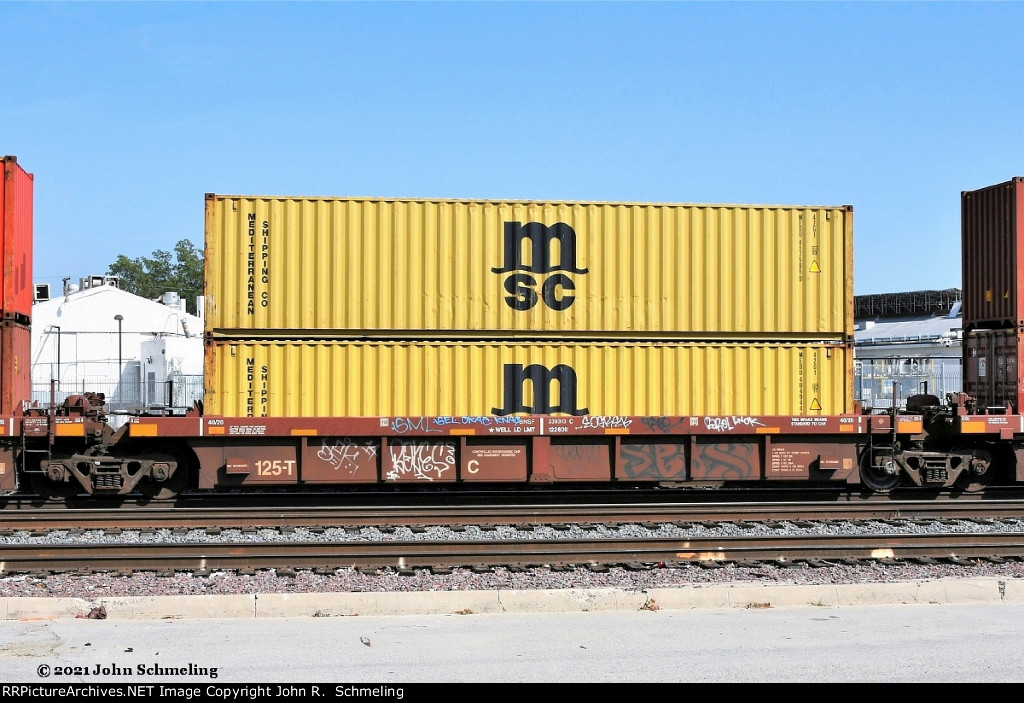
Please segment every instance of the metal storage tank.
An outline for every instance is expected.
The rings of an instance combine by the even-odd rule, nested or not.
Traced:
[[[0,319],[13,321],[24,324],[30,322],[34,294],[33,269],[33,199],[34,177],[21,167],[14,156],[4,156],[3,161],[3,185],[0,191],[0,254]]]
[[[209,339],[205,350],[206,415],[271,417],[434,416],[500,416],[514,414],[550,414],[599,416],[732,415],[833,415],[852,411],[852,344],[800,343],[752,344],[692,343],[597,343],[436,341],[432,342],[249,341]]]
[[[577,336],[739,341],[848,341],[853,335],[852,246],[852,208],[673,204],[541,202],[233,196],[208,194],[206,205],[207,328],[215,336],[240,338],[329,333],[333,336],[450,337]]]
[[[972,191],[965,191],[961,193],[962,216],[962,248],[964,323],[965,330],[980,328],[999,328],[1024,326],[1024,293],[1021,289],[1019,276],[1024,267],[1024,178],[1016,177],[1007,182]]]

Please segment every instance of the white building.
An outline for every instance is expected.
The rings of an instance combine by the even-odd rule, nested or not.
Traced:
[[[925,291],[889,295],[893,310],[889,314],[855,319],[855,397],[861,400],[865,407],[880,409],[902,407],[910,396],[923,393],[934,395],[944,402],[946,394],[962,391],[962,304],[958,298],[952,302],[947,298],[935,300],[935,305],[917,305],[917,310],[909,303],[938,298],[935,294],[948,291]],[[877,300],[867,300],[862,307]]]
[[[120,414],[126,412],[183,412],[202,397],[204,319],[185,312],[185,302],[175,293],[168,293],[156,302],[119,289],[117,277],[93,276],[81,279],[79,285],[67,285],[59,297],[48,297],[44,286],[37,290],[37,300],[33,305],[31,338],[33,402],[45,407],[54,393],[57,404],[70,395],[96,391],[105,395],[110,424],[117,427],[125,420]],[[200,297],[198,307],[201,316],[204,304]]]

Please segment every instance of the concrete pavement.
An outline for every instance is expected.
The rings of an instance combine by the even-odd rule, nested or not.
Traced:
[[[104,606],[108,619],[238,618],[321,617],[376,615],[494,614],[505,613],[777,608],[791,606],[843,607],[848,606],[908,604],[965,604],[1024,603],[1024,580],[1000,578],[974,578],[862,584],[793,585],[741,583],[646,589],[642,591],[619,589],[483,590],[420,592],[372,592],[106,597],[93,600],[49,597],[0,597],[0,620],[50,620],[84,617],[94,608]]]

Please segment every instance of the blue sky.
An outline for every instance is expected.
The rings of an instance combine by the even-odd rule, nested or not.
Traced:
[[[0,89],[0,149],[35,175],[35,280],[59,286],[62,278],[105,273],[118,254],[145,256],[187,238],[202,246],[204,193],[855,206],[855,294],[960,287],[960,193],[1024,175],[1024,80],[1020,44],[1024,10],[1022,2],[420,2],[0,3],[4,71]]]

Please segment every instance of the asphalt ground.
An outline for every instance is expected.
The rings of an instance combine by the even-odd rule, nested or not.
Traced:
[[[476,590],[421,592],[370,592],[279,594],[271,593],[216,595],[202,595],[78,598],[42,597],[0,597],[0,620],[49,620],[96,617],[102,611],[105,619],[237,618],[321,617],[368,615],[498,614],[503,613],[691,610],[700,609],[749,609],[794,606],[840,607],[849,606],[917,604],[971,604],[1024,603],[1024,580],[991,577],[987,578],[955,578],[886,583],[803,585],[737,583],[649,589],[640,591],[615,588],[531,590]]]

